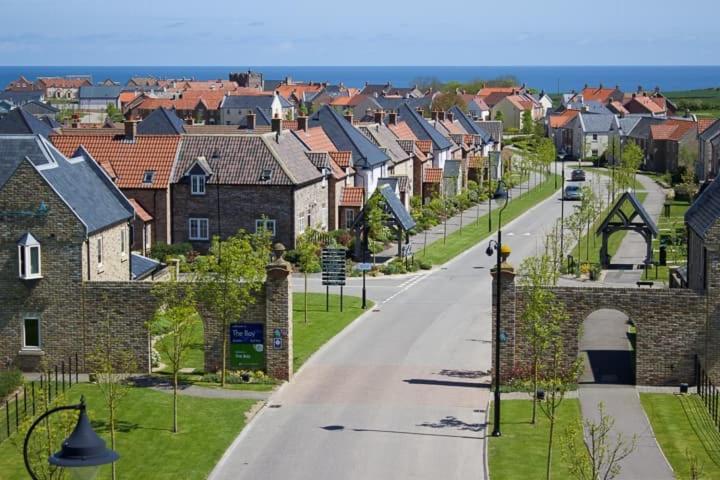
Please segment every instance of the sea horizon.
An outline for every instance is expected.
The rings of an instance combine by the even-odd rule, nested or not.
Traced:
[[[456,81],[466,82],[478,79],[490,80],[505,76],[512,76],[528,86],[551,93],[582,89],[585,84],[596,85],[617,86],[626,91],[635,89],[639,86],[670,91],[711,88],[720,87],[720,65],[655,65],[635,66],[613,65],[533,65],[457,66],[429,65],[407,66],[297,66],[227,65],[205,66],[181,65],[127,65],[109,66],[77,65],[38,65],[28,66],[17,65],[13,66],[0,66],[0,89],[22,74],[31,80],[41,76],[90,75],[95,83],[110,78],[124,85],[131,76],[153,76],[159,78],[227,79],[230,72],[253,70],[263,73],[265,80],[279,80],[289,76],[298,81],[314,81],[334,83],[343,83],[348,86],[361,87],[366,83],[391,83],[397,86],[408,86],[421,79],[436,79],[442,82]]]

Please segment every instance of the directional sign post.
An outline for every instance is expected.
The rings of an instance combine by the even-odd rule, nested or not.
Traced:
[[[341,294],[340,304],[342,309],[342,303],[343,287],[346,283],[346,249],[342,248],[324,248],[321,253],[322,277],[322,283],[326,288],[326,311],[329,311],[329,290],[330,286],[340,286]]]

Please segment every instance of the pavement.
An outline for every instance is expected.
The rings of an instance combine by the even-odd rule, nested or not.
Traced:
[[[485,418],[488,404],[491,361],[491,277],[488,272],[495,260],[485,255],[485,241],[440,267],[426,273],[368,285],[369,297],[379,300],[375,308],[362,316],[313,355],[293,379],[272,395],[265,407],[236,439],[211,474],[210,479],[264,479],[291,478],[356,480],[402,478],[424,479],[451,478],[484,478]],[[541,250],[544,237],[561,213],[559,192],[503,227],[503,238],[513,251],[509,261],[516,265]],[[568,172],[576,165],[567,165]]]

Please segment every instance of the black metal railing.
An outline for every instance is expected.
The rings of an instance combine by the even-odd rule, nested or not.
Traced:
[[[14,393],[5,399],[0,406],[0,444],[20,429],[22,423],[28,418],[33,418],[45,411],[52,401],[79,381],[79,365],[78,354],[69,357],[40,375],[38,380],[26,382]]]
[[[706,408],[716,427],[720,430],[720,391],[711,379],[704,368],[697,354],[695,360],[696,365],[695,369],[696,377],[697,393],[701,398]]]

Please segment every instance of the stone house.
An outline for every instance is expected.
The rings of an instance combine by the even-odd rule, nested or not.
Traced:
[[[80,86],[78,96],[80,108],[84,110],[101,111],[106,111],[109,104],[119,109],[121,107],[119,98],[123,87],[114,85],[112,86]]]
[[[24,92],[37,91],[41,89],[33,82],[27,79],[24,75],[20,75],[17,79],[12,81],[5,87],[5,91],[20,92]]]
[[[172,237],[175,242],[191,242],[195,248],[201,251],[207,250],[213,236],[227,237],[242,229],[251,233],[264,227],[272,233],[273,240],[293,248],[298,237],[309,227],[326,230],[328,223],[328,184],[326,175],[315,166],[307,155],[309,151],[290,131],[279,131],[262,134],[232,135],[187,135],[183,137],[172,178]]]
[[[718,172],[720,164],[720,133],[720,120],[704,120],[702,119],[698,121],[699,125],[698,152],[698,161],[696,167],[696,174],[699,180],[702,181],[715,178]]]
[[[406,104],[402,104],[398,110],[398,119],[407,125],[417,140],[424,140],[429,141],[431,145],[431,149],[430,153],[432,158],[432,167],[443,169],[446,160],[452,159],[451,152],[453,147],[453,143],[445,137],[437,130],[415,110],[411,108]]]
[[[272,95],[231,95],[225,96],[220,105],[220,124],[225,125],[237,125],[246,124],[248,114],[257,114],[258,109],[262,110],[268,118],[280,118],[288,120],[294,119],[295,115],[295,109],[293,105],[284,98],[276,93]]]
[[[158,242],[173,243],[171,217],[171,191],[170,184],[171,174],[179,151],[180,135],[137,135],[137,123],[130,121],[125,123],[125,134],[85,134],[82,129],[65,129],[61,135],[53,135],[51,139],[55,146],[65,155],[72,155],[81,147],[96,161],[101,165],[108,175],[129,199],[134,200],[133,204],[139,207],[131,233],[132,248],[136,250],[147,251],[148,239],[150,245]]]
[[[35,83],[38,88],[43,91],[46,99],[62,99],[77,100],[79,95],[79,88],[85,86],[92,86],[92,82],[86,78],[41,77]]]
[[[523,129],[524,113],[529,110],[532,121],[537,121],[544,118],[545,110],[542,104],[528,94],[517,94],[507,95],[491,108],[492,118],[498,120],[498,114],[501,114],[503,124],[505,128],[513,128],[518,130]]]
[[[0,315],[0,365],[15,364],[25,369],[36,368],[42,357],[58,358],[75,352],[72,339],[84,335],[82,324],[67,318],[78,313],[79,283],[129,281],[132,276],[132,263],[128,235],[133,213],[132,207],[100,166],[82,150],[71,158],[64,157],[47,139],[37,135],[0,135],[0,214],[3,218],[0,234],[1,249],[0,300],[4,306]]]

